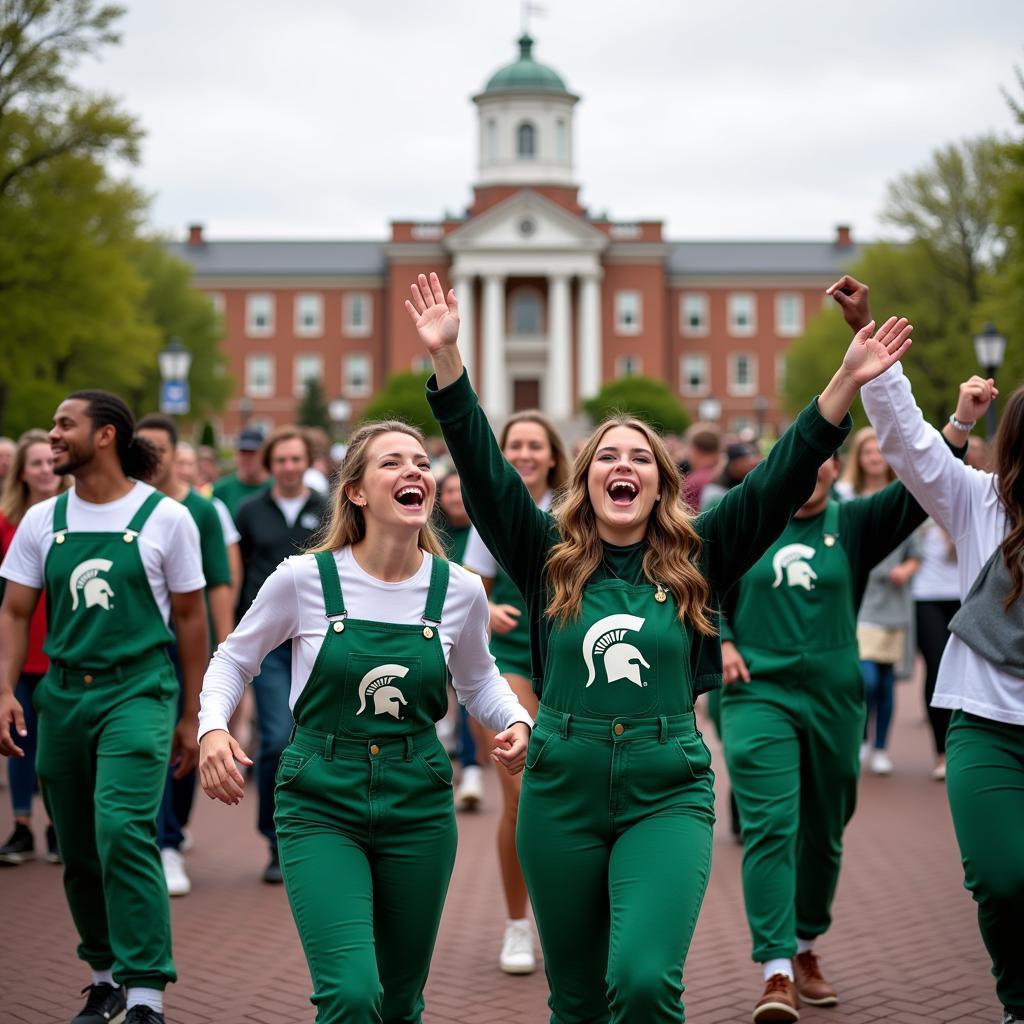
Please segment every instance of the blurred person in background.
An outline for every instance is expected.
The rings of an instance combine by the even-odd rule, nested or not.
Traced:
[[[49,667],[49,661],[42,649],[46,634],[46,604],[44,598],[38,602],[31,621],[27,653],[14,693],[24,710],[27,734],[20,738],[25,757],[8,759],[8,774],[15,828],[0,850],[0,865],[17,865],[34,855],[34,838],[30,828],[32,802],[37,786],[35,759],[37,724],[32,697],[38,683]],[[40,430],[30,430],[21,436],[16,447],[11,468],[0,492],[0,558],[1,562],[27,509],[37,503],[53,496],[66,488],[66,481],[54,473],[54,460],[47,432]],[[54,826],[48,823],[46,831],[47,850],[46,859],[52,863],[60,863]],[[0,601],[5,581],[0,577]]]
[[[15,443],[11,438],[5,437],[0,437],[0,491],[2,491],[5,482],[12,470],[16,449]]]
[[[761,453],[753,442],[737,441],[727,445],[725,452],[725,465],[720,474],[703,486],[700,510],[704,511],[714,506],[724,494],[742,482],[746,476],[761,460]]]
[[[270,484],[269,475],[261,456],[264,438],[262,432],[256,428],[246,427],[239,432],[236,447],[236,464],[234,472],[221,477],[213,484],[213,496],[221,500],[234,518],[242,501],[269,488]]]
[[[692,510],[701,509],[702,496],[706,486],[720,473],[721,463],[721,436],[714,424],[696,423],[691,426],[685,436],[685,449],[684,460],[680,464],[680,469],[684,476],[683,497]]]
[[[261,473],[270,483],[253,488],[253,493],[239,504],[234,514],[239,533],[244,576],[235,619],[241,621],[263,584],[283,560],[304,550],[320,528],[327,513],[327,498],[303,482],[312,457],[311,443],[305,431],[295,426],[280,426],[268,437],[259,456]],[[267,841],[271,853],[262,879],[275,885],[282,881],[274,820],[274,786],[280,754],[287,745],[293,722],[289,701],[293,667],[292,643],[288,639],[267,654],[253,683],[259,733],[259,749],[256,766],[259,795],[258,829]],[[250,466],[247,471],[253,479],[256,474]],[[244,430],[240,443],[247,443]]]
[[[221,475],[220,461],[217,452],[212,446],[201,445],[195,450],[196,458],[196,479],[194,485],[204,496],[208,497],[212,495],[213,487]]]

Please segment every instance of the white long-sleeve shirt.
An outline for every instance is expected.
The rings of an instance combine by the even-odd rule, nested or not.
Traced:
[[[899,362],[861,390],[864,407],[878,435],[879,448],[908,490],[951,538],[956,548],[959,596],[962,601],[987,561],[1006,536],[1009,524],[997,493],[995,475],[975,469],[954,458],[937,429],[927,424],[912,395],[910,385]],[[997,721],[1024,726],[1024,685],[1021,680],[1001,671],[966,645],[959,637],[951,634],[940,665],[933,706],[963,711]]]
[[[199,735],[214,729],[227,729],[227,722],[266,655],[288,639],[293,640],[290,703],[292,709],[307,683],[327,630],[322,585],[314,556],[307,554],[286,558],[268,578],[238,626],[217,650],[207,669],[202,688]],[[452,563],[439,634],[444,654],[459,700],[478,721],[499,732],[519,720],[532,727],[533,721],[497,669],[487,643],[488,603],[480,578]],[[413,577],[397,583],[382,582],[361,569],[348,546],[334,553],[348,615],[352,619],[420,625],[427,599],[433,558],[425,552],[421,566]]]

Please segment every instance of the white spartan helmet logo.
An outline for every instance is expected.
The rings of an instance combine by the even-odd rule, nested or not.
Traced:
[[[360,714],[367,708],[367,699],[372,695],[375,714],[388,714],[397,719],[401,719],[401,707],[408,703],[397,686],[393,685],[393,680],[403,678],[410,672],[407,667],[396,664],[386,664],[373,669],[361,679],[358,689],[360,706],[356,714]]]
[[[631,644],[622,642],[628,632],[638,632],[644,625],[646,619],[628,614],[614,614],[601,619],[588,630],[583,641],[583,657],[588,670],[587,688],[596,680],[595,655],[603,655],[608,684],[626,678],[639,687],[645,686],[640,673],[640,667],[650,668],[649,664],[639,650]]]
[[[775,578],[772,587],[777,588],[781,585],[784,569],[788,587],[802,587],[809,591],[814,589],[813,581],[819,578],[807,561],[815,555],[815,549],[804,544],[791,544],[779,549],[773,557],[772,564],[775,574]]]
[[[111,599],[115,593],[108,582],[99,573],[108,572],[114,563],[106,559],[97,558],[83,561],[71,573],[69,584],[72,600],[72,612],[78,608],[80,591],[84,596],[84,602],[86,609],[97,605],[108,611],[112,608]]]

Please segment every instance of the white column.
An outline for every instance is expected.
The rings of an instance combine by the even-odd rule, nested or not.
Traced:
[[[454,278],[454,289],[459,306],[460,316],[459,349],[464,366],[474,387],[477,383],[474,377],[475,365],[475,322],[474,279],[470,274],[458,273]]]
[[[578,399],[582,401],[597,395],[602,383],[601,293],[600,273],[596,272],[582,276],[579,289],[577,319],[579,335],[578,358]]]
[[[505,417],[508,412],[506,380],[505,339],[505,298],[504,293],[505,281],[502,276],[490,274],[484,278],[483,304],[482,386],[482,400],[484,409],[489,417],[496,420]]]
[[[556,421],[568,420],[572,414],[571,368],[572,364],[569,277],[564,274],[549,275],[549,351],[545,410]]]

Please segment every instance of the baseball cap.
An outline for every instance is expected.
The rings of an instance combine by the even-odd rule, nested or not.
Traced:
[[[735,442],[727,445],[726,450],[727,461],[731,461],[751,457],[756,457],[760,454],[757,448],[754,444],[747,442]]]
[[[239,434],[236,447],[238,451],[257,451],[261,449],[264,439],[262,431],[256,428],[243,428]]]

